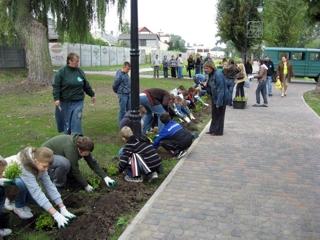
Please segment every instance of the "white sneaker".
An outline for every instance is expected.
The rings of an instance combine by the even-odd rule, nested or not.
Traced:
[[[24,219],[29,219],[33,217],[33,215],[29,207],[29,210],[28,207],[16,208],[16,206],[13,210],[15,214],[16,213],[19,217],[19,218]]]
[[[10,235],[12,232],[12,230],[7,228],[3,228],[5,229],[0,229],[0,236],[3,237]]]
[[[179,152],[176,157],[178,158],[176,159],[181,159],[183,157],[187,154],[187,151],[183,150]]]
[[[153,180],[158,178],[158,173],[156,172],[152,172],[148,178],[148,182],[152,182]]]
[[[13,210],[15,206],[15,202],[14,201],[10,201],[7,197],[5,200],[4,207],[6,210],[11,211]]]
[[[185,122],[190,123],[192,121],[187,117],[185,117],[184,120]]]
[[[142,177],[131,177],[127,175],[124,177],[124,179],[125,181],[130,182],[139,183],[143,182],[143,181]]]

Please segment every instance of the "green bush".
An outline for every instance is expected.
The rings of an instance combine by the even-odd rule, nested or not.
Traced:
[[[88,182],[94,189],[98,189],[100,185],[101,181],[101,179],[94,175],[90,175],[89,177],[88,175]]]
[[[21,168],[18,163],[14,162],[15,163],[10,164],[5,168],[4,177],[10,179],[14,179],[20,176],[22,172]]]
[[[54,225],[54,221],[51,215],[47,213],[42,213],[37,219],[35,225],[35,229],[39,231],[40,230],[49,230],[53,229]]]

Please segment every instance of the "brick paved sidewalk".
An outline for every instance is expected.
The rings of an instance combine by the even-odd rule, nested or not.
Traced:
[[[304,103],[301,97],[304,91],[314,88],[314,84],[290,84],[288,96],[282,99],[278,92],[271,98],[269,108],[255,108],[250,106],[254,104],[253,89],[250,89],[249,106],[247,110],[236,110],[228,108],[226,113],[225,136],[217,137],[202,135],[188,156],[182,160],[128,227],[119,239],[130,239],[134,240],[151,239],[196,239],[273,240],[277,239],[282,240],[292,239],[301,240],[320,240],[320,120]]]

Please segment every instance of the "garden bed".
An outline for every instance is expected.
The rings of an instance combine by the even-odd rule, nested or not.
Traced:
[[[122,144],[118,136],[117,115],[117,99],[111,88],[113,78],[104,76],[90,76],[89,80],[96,90],[98,101],[93,108],[89,103],[90,99],[86,99],[84,117],[84,126],[85,134],[93,138],[95,145],[94,155],[102,167],[108,169],[108,173],[117,180],[118,186],[114,189],[107,189],[104,184],[91,194],[80,189],[64,190],[62,194],[65,203],[69,210],[78,216],[72,221],[67,228],[59,230],[55,227],[41,231],[35,231],[36,219],[45,212],[37,206],[31,206],[35,215],[33,219],[22,221],[14,214],[10,214],[10,226],[13,230],[13,234],[8,239],[40,240],[57,239],[117,239],[130,221],[135,216],[176,164],[177,160],[172,158],[167,152],[160,150],[163,161],[164,173],[159,175],[159,179],[151,183],[142,183],[138,184],[125,182],[122,176],[115,173],[117,162],[111,160]],[[26,146],[38,146],[48,138],[57,135],[53,115],[53,109],[51,91],[51,86],[31,93],[21,92],[17,89],[10,91],[5,90],[5,97],[0,100],[1,108],[0,113],[2,117],[0,121],[1,125],[7,126],[0,137],[2,156],[10,156]],[[187,87],[193,84],[188,80],[164,80],[150,81],[150,79],[141,79],[143,88],[158,87],[169,90],[182,84]],[[204,108],[197,107],[194,112],[197,122],[184,125],[192,131],[200,131],[206,124],[210,117],[210,107]],[[91,171],[82,161],[79,166],[83,174],[89,181],[95,178]],[[12,84],[8,77],[8,84]]]

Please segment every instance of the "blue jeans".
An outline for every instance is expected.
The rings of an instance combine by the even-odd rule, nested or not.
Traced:
[[[182,71],[183,67],[182,66],[178,66],[177,69],[178,74],[177,72],[178,75],[178,78],[183,78]]]
[[[267,91],[269,96],[272,95],[272,76],[267,76]]]
[[[119,103],[119,108],[120,108],[119,110],[118,121],[120,125],[120,122],[124,116],[126,112],[130,110],[131,101],[130,94],[116,94],[118,95]]]
[[[64,117],[62,112],[57,106],[55,109],[55,117],[56,121],[57,129],[59,133],[64,132],[64,124],[65,126]]]
[[[71,166],[70,160],[62,156],[58,155],[54,155],[53,157],[53,161],[48,170],[48,173],[52,181],[56,186],[57,187],[64,187],[67,181],[67,174],[69,173]]]
[[[61,102],[61,108],[64,121],[64,133],[67,134],[82,134],[82,124],[81,122],[82,118],[83,104],[83,100],[78,100],[80,101]]]
[[[21,178],[16,178],[14,181],[16,186],[18,187],[19,191],[18,195],[16,196],[15,203],[15,207],[17,208],[21,208],[26,206],[27,202],[31,202],[34,201],[29,192],[27,188],[26,187],[25,183],[23,182]]]
[[[228,97],[228,102],[227,104],[231,106],[232,104],[233,91],[235,83],[233,79],[230,79],[226,78]]]
[[[260,92],[263,98],[264,104],[268,104],[267,95],[266,85],[266,81],[261,81],[263,82],[259,82],[256,90],[256,103],[259,104],[260,104]]]
[[[162,105],[161,104],[152,106],[149,101],[146,95],[140,95],[140,105],[143,105],[145,108],[146,109],[146,113],[143,117],[143,122],[144,124],[143,129],[143,133],[147,133],[145,132],[150,129],[152,125],[153,115],[153,113],[157,114],[158,123],[158,127],[159,133],[163,126],[163,124],[160,120],[160,116],[161,114],[166,112]]]

